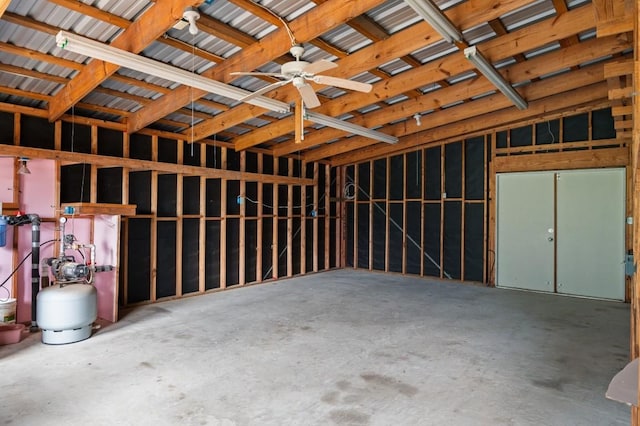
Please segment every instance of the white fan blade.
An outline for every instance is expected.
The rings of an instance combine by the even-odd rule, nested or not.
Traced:
[[[299,86],[296,86],[301,96],[305,106],[308,108],[314,108],[320,106],[320,102],[312,86],[308,84],[304,84]]]
[[[326,85],[358,91],[367,93],[372,90],[372,85],[367,83],[363,83],[351,80],[340,78],[335,77],[318,75],[319,76],[314,76],[311,80],[317,83],[321,84]]]
[[[290,82],[290,80],[286,80],[284,81],[280,81],[266,86],[260,89],[241,99],[239,100],[242,102],[246,102],[246,101],[262,95],[276,88],[284,85]]]
[[[324,71],[338,67],[338,65],[333,62],[327,60],[321,59],[323,60],[316,61],[306,66],[303,71],[308,74],[317,74]]]
[[[279,73],[273,73],[253,72],[233,72],[229,74],[232,75],[253,76],[266,76],[281,77],[285,77],[285,76]]]

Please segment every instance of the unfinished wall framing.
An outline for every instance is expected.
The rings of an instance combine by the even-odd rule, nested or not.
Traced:
[[[487,283],[494,283],[495,210],[494,195],[495,172],[628,166],[628,144],[626,139],[616,137],[614,120],[610,107],[574,111],[501,128],[488,135],[471,135],[466,139],[431,143],[417,149],[344,167],[344,207],[346,238],[345,257],[347,266],[367,269]]]
[[[98,120],[83,120],[79,123],[60,121],[52,124],[43,118],[19,114],[0,113],[3,121],[12,124],[14,137],[3,139],[2,144],[26,146],[33,149],[27,156],[58,159],[60,203],[90,202],[99,203],[136,204],[136,215],[122,218],[118,301],[121,306],[173,298],[333,268],[339,259],[333,252],[336,246],[337,209],[327,194],[335,191],[335,174],[328,165],[289,158],[275,158],[265,152],[257,151],[236,152],[226,143],[191,144],[163,132],[145,131],[130,135],[117,129],[103,128]]]

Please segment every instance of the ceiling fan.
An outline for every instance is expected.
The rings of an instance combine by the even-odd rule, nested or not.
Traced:
[[[272,76],[282,79],[282,80],[264,87],[239,100],[244,102],[281,86],[291,83],[296,87],[300,94],[306,108],[314,108],[320,106],[320,102],[313,87],[309,83],[309,81],[321,84],[357,91],[368,93],[372,90],[372,84],[364,83],[341,78],[321,75],[317,75],[324,71],[337,67],[339,65],[327,60],[321,60],[310,63],[300,59],[304,52],[304,48],[299,45],[293,45],[289,52],[295,57],[295,61],[286,62],[281,67],[281,73],[243,72],[233,72],[232,75],[265,76]]]

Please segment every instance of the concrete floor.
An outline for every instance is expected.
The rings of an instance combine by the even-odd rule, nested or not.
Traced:
[[[0,424],[23,425],[401,425],[629,425],[629,408],[604,398],[609,379],[627,363],[629,305],[624,304],[488,288],[352,270],[342,270],[137,308],[116,324],[102,329],[86,341],[60,346],[42,345],[37,333],[14,345],[0,347],[1,382]]]

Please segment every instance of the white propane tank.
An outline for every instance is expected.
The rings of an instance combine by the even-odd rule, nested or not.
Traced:
[[[93,322],[97,319],[97,291],[93,285],[77,283],[75,284],[57,284],[43,289],[37,294],[36,315],[36,321],[42,332],[42,342],[46,344],[61,344],[72,343],[87,339],[91,336]]]

